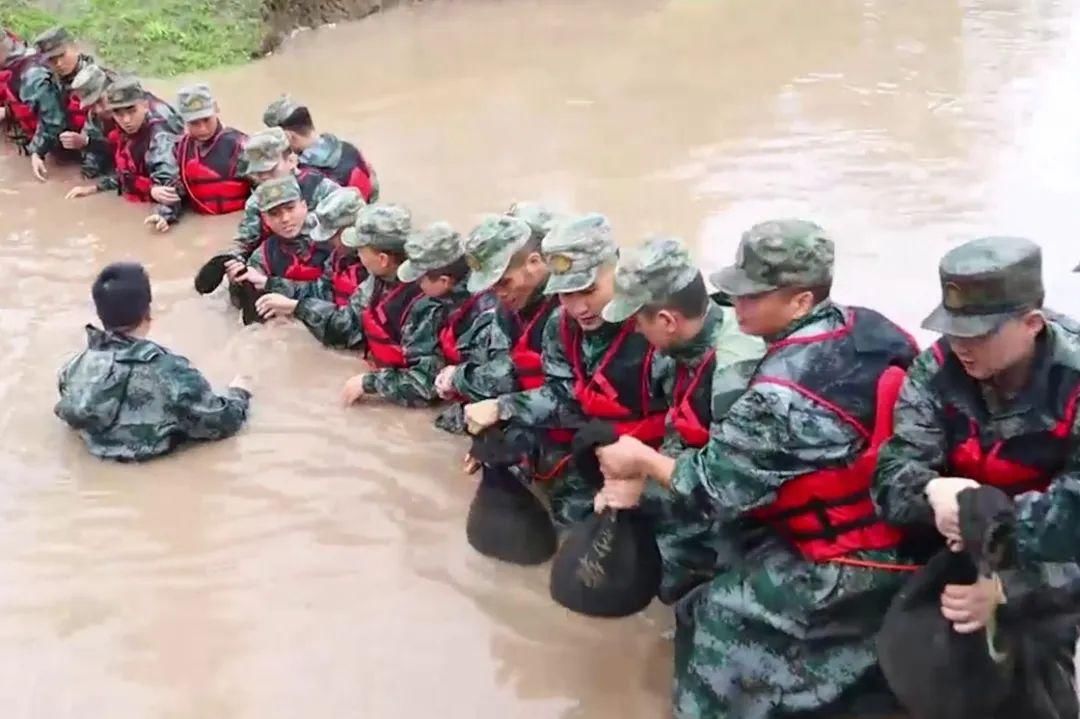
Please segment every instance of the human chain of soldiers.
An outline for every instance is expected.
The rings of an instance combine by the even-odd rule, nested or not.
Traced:
[[[411,407],[445,403],[436,425],[451,432],[479,435],[496,426],[516,433],[517,478],[548,501],[555,525],[565,529],[595,513],[636,508],[652,518],[663,563],[660,600],[676,607],[674,715],[681,717],[840,716],[877,688],[875,638],[882,617],[911,567],[940,547],[963,548],[959,500],[973,487],[996,487],[1014,500],[1016,567],[942,588],[939,611],[958,635],[987,631],[999,607],[1061,582],[1045,569],[1063,562],[1074,579],[1080,520],[1077,401],[1080,396],[1080,329],[1069,319],[1045,309],[1040,247],[1025,238],[988,237],[957,246],[940,261],[941,302],[922,325],[942,336],[922,352],[906,332],[876,311],[831,300],[835,245],[813,221],[783,219],[759,223],[743,233],[735,263],[709,277],[722,294],[713,296],[681,240],[661,236],[621,252],[602,214],[558,214],[532,202],[486,217],[463,238],[447,222],[416,229],[406,208],[378,202],[375,175],[352,145],[315,133],[307,109],[284,96],[267,108],[266,129],[248,138],[223,126],[206,86],[181,89],[177,105],[185,133],[177,139],[170,109],[130,79],[114,78],[77,53],[67,33],[55,29],[36,39],[37,55],[9,36],[5,41],[9,125],[26,102],[39,120],[26,145],[39,178],[46,151],[82,149],[84,170],[103,173],[97,185],[71,191],[74,196],[117,187],[126,198],[155,203],[149,222],[165,230],[186,204],[199,213],[243,212],[235,245],[210,260],[195,279],[199,292],[210,293],[224,280],[247,321],[298,320],[325,346],[363,352],[368,365],[342,388],[348,406],[380,399]],[[186,360],[146,338],[152,322],[150,281],[140,264],[106,266],[91,290],[102,327],[87,326],[88,347],[61,370],[57,415],[76,429],[96,457],[132,461],[160,456],[189,441],[226,438],[247,419],[251,390],[243,377],[219,395]],[[609,421],[619,439],[596,451],[604,479],[597,490],[567,458],[575,432],[592,420]],[[46,113],[75,105],[86,108],[81,140],[73,142]],[[1070,676],[1073,629],[1059,637],[1063,676]],[[46,103],[40,82],[67,89]]]

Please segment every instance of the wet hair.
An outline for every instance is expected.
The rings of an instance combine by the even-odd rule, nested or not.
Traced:
[[[99,274],[92,286],[92,295],[98,316],[106,330],[122,330],[137,327],[148,315],[152,297],[149,278],[143,266],[137,263],[121,262],[108,265]]]
[[[710,298],[702,275],[700,271],[689,284],[674,293],[661,302],[648,304],[643,307],[641,311],[648,317],[654,317],[660,310],[676,311],[688,319],[696,319],[704,316],[708,309]]]
[[[399,265],[405,262],[408,258],[403,249],[399,250],[384,249],[370,248],[378,254],[384,254]]]
[[[450,264],[440,268],[426,272],[425,277],[430,280],[436,280],[443,276],[448,277],[456,283],[465,279],[470,274],[470,269],[464,255]]]
[[[306,134],[314,131],[314,124],[308,108],[304,106],[300,106],[281,122],[280,127],[285,130]]]
[[[530,255],[534,253],[541,253],[542,237],[533,234],[512,256],[508,265],[508,269],[516,269],[524,265]]]
[[[788,298],[792,297],[800,293],[807,292],[811,293],[815,305],[816,305],[830,298],[832,286],[831,281],[827,284],[814,286],[812,287],[794,287],[780,288]]]

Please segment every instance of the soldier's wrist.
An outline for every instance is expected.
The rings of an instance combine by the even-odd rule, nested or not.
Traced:
[[[376,393],[375,377],[373,373],[363,375],[362,387],[365,394],[372,394]]]

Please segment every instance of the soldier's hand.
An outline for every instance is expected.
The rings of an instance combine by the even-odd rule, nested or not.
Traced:
[[[247,267],[243,276],[243,280],[250,283],[258,290],[264,290],[268,280],[267,276],[261,271],[253,267]]]
[[[474,474],[479,470],[481,466],[480,462],[473,457],[469,452],[465,456],[463,464],[463,468],[466,474],[470,475]]]
[[[46,181],[48,177],[48,171],[46,166],[44,157],[37,154],[30,154],[32,172],[37,179],[42,182]]]
[[[939,477],[930,481],[925,488],[925,494],[934,513],[936,527],[952,548],[961,546],[962,539],[959,527],[959,512],[957,496],[963,489],[977,487],[978,483],[970,479],[954,477]]]
[[[82,186],[78,186],[73,188],[65,195],[65,199],[74,199],[89,196],[99,192],[99,188],[95,185],[86,185]]]
[[[291,299],[276,293],[261,296],[256,302],[256,310],[262,317],[267,319],[274,318],[285,318],[292,317],[298,304],[297,300]],[[246,280],[252,270],[249,269],[248,275],[244,275]]]
[[[628,435],[623,435],[615,443],[596,449],[596,455],[599,460],[601,470],[605,478],[611,480],[618,480],[636,476],[640,473],[639,467],[642,450],[648,448],[638,440]]]
[[[61,144],[65,149],[74,150],[80,150],[86,147],[88,143],[87,139],[82,133],[70,131],[65,131],[58,136]]]
[[[166,205],[174,205],[180,203],[180,197],[176,189],[169,186],[156,185],[151,188],[150,195],[158,203]]]
[[[638,506],[645,488],[646,478],[642,475],[634,477],[628,477],[620,480],[606,481],[598,496],[600,497],[599,503],[594,499],[594,509],[597,504],[601,504],[601,510],[606,507],[617,509],[630,509]]]
[[[238,281],[244,276],[248,269],[248,266],[240,260],[233,259],[227,261],[225,265],[226,274],[229,280],[234,283]]]
[[[998,606],[1006,601],[1001,582],[997,575],[989,577],[981,577],[974,585],[947,585],[941,596],[941,611],[944,618],[953,623],[953,630],[961,634],[972,633],[984,628]]]
[[[490,399],[465,405],[464,412],[468,432],[475,435],[498,422],[499,418],[498,400]]]
[[[435,389],[441,399],[449,399],[454,395],[453,380],[454,376],[458,368],[455,364],[444,368],[439,372],[435,380]]]
[[[170,226],[167,220],[159,214],[152,214],[144,219],[144,224],[153,227],[157,232],[164,233],[169,231]]]
[[[343,404],[347,407],[359,401],[365,395],[363,384],[366,374],[359,374],[350,378],[345,384],[342,391],[342,398]]]
[[[252,378],[245,374],[239,374],[230,382],[229,387],[243,390],[252,395]]]

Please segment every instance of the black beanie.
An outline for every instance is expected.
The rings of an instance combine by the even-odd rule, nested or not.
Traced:
[[[92,286],[92,294],[98,316],[106,330],[133,328],[148,316],[151,299],[151,289],[148,275],[141,264],[128,262],[120,262],[108,265],[100,273]]]

